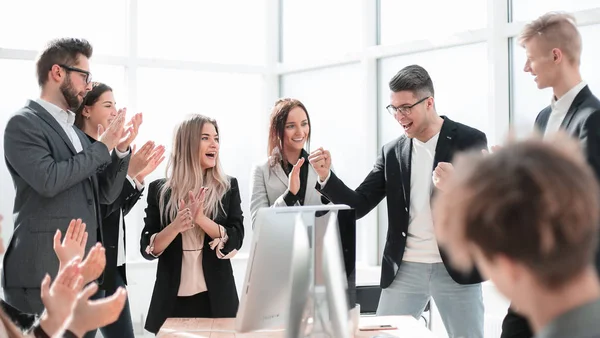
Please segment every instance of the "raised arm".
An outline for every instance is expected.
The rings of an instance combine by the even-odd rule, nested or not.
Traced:
[[[345,204],[355,209],[357,219],[361,218],[367,214],[380,203],[386,195],[385,166],[384,154],[382,149],[373,168],[356,190],[353,190],[348,187],[330,170],[327,178],[324,180],[319,179],[315,188],[324,195],[327,199],[336,204]],[[313,157],[311,163],[317,172],[322,169],[318,157]]]
[[[159,257],[162,253],[176,237],[180,233],[188,230],[193,227],[192,216],[191,212],[189,208],[184,208],[183,202],[180,202],[178,212],[176,218],[171,223],[162,228],[162,223],[160,215],[159,202],[159,195],[160,191],[158,181],[150,183],[148,190],[148,198],[147,196],[148,205],[146,209],[146,216],[143,221],[145,225],[142,231],[140,242],[140,250],[143,257],[148,260],[153,260]]]

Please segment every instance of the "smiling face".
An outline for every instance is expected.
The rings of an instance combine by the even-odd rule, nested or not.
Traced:
[[[529,73],[533,76],[538,88],[542,89],[554,86],[559,75],[559,67],[553,56],[553,50],[548,48],[540,38],[532,38],[524,43],[527,59],[524,67],[524,71]]]
[[[302,150],[310,134],[310,126],[306,112],[301,107],[297,106],[290,110],[285,123],[283,135],[283,147],[287,150]]]
[[[215,127],[212,123],[207,122],[203,125],[201,134],[200,155],[201,166],[204,170],[215,167],[217,163],[218,159],[219,147],[219,136]]]
[[[433,108],[433,97],[428,98],[419,103],[420,100],[426,98],[427,95],[416,96],[412,91],[400,91],[398,92],[391,92],[390,99],[390,105],[397,108],[415,105],[413,107],[407,110],[407,115],[397,112],[395,116],[396,120],[400,123],[406,134],[410,138],[419,138],[420,136],[425,134],[433,122],[429,113]]]
[[[106,130],[112,121],[117,115],[116,103],[112,91],[107,91],[100,95],[98,99],[93,105],[84,107],[83,115],[89,122],[92,126],[102,125],[104,128]]]

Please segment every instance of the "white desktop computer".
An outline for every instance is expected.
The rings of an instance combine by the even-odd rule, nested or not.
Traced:
[[[286,329],[286,337],[318,337],[330,335],[342,338],[350,336],[348,310],[353,304],[348,300],[349,276],[354,277],[355,243],[355,224],[352,211],[347,205],[324,205],[318,206],[267,208],[259,210],[255,224],[254,235],[238,312],[236,319],[236,329],[239,333],[273,329]],[[347,247],[342,248],[339,232],[338,213],[351,211],[351,229],[343,229],[344,234],[352,233],[351,240],[344,240]],[[347,273],[346,266],[351,267],[352,271]]]

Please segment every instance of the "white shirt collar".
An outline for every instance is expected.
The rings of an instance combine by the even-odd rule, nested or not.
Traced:
[[[583,88],[587,85],[585,81],[581,81],[581,82],[572,88],[560,98],[557,101],[553,94],[551,101],[551,107],[553,112],[556,111],[566,114],[567,113],[575,98]]]
[[[34,100],[39,104],[45,109],[62,125],[73,126],[75,119],[75,113],[70,111],[66,111],[59,107],[54,104],[40,98]]]

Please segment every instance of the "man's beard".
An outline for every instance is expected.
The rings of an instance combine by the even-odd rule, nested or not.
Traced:
[[[60,89],[62,94],[65,99],[68,106],[69,110],[76,111],[82,103],[77,93],[73,87],[69,77],[67,76],[62,84],[61,83]]]

